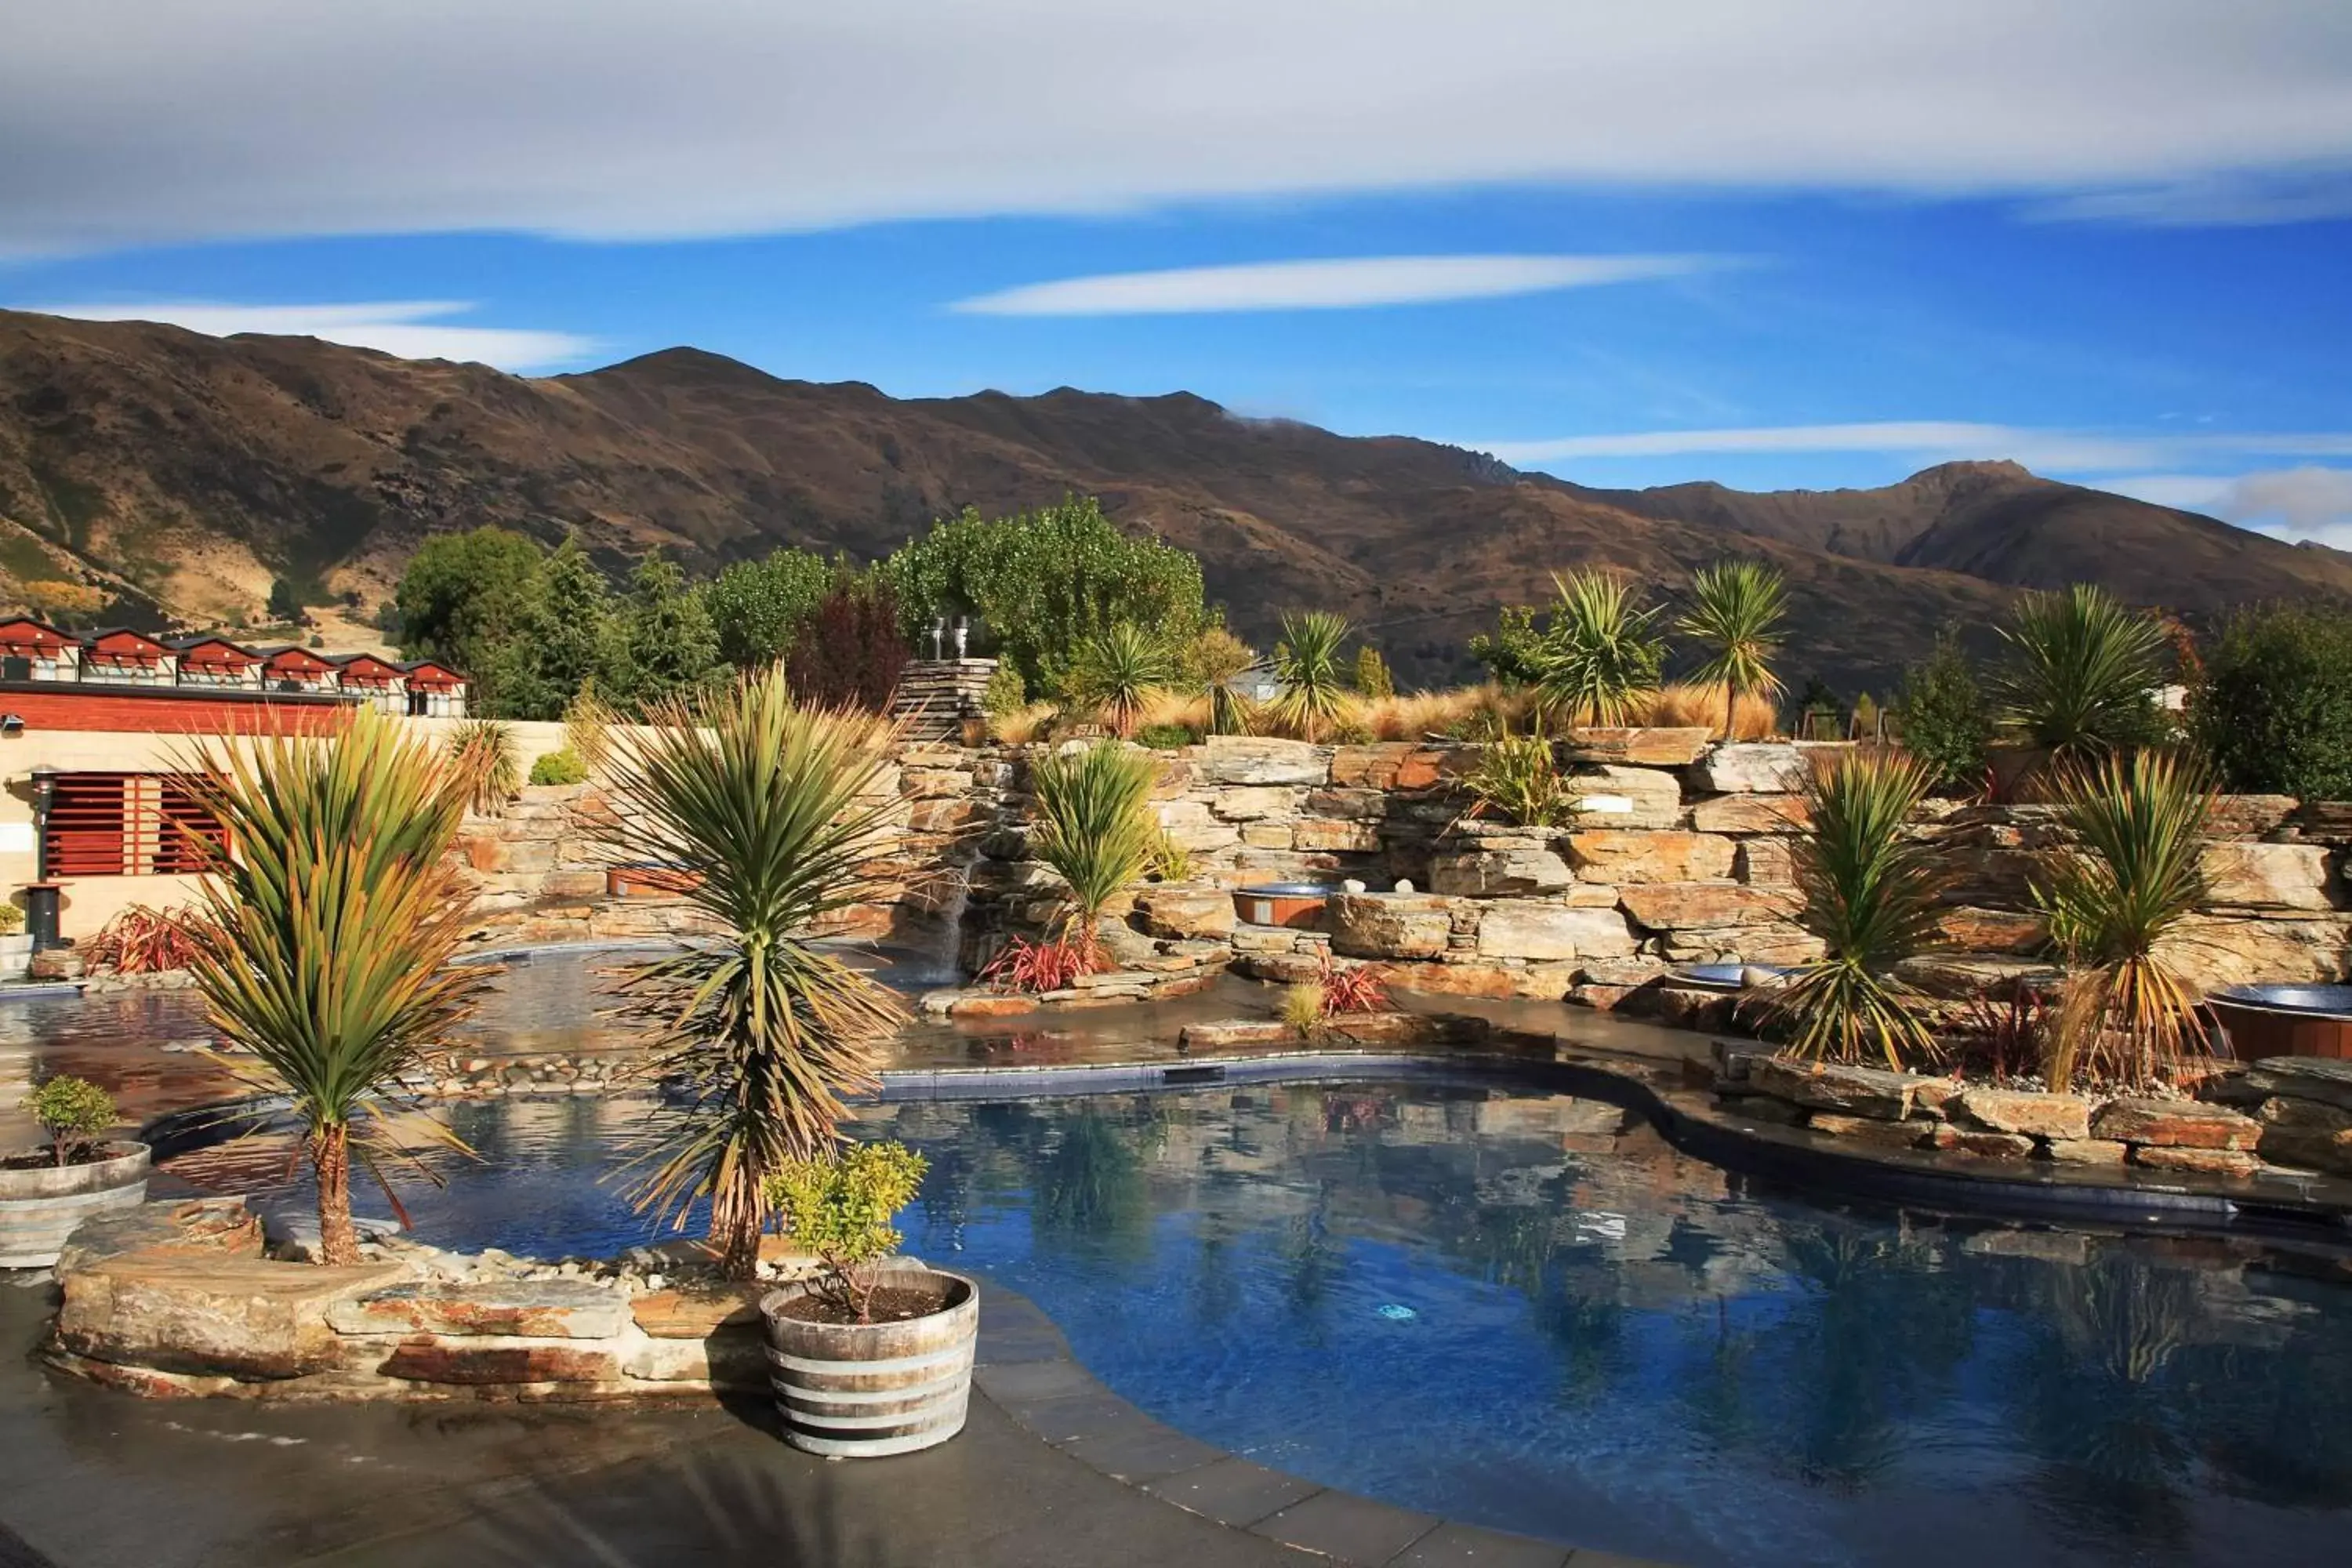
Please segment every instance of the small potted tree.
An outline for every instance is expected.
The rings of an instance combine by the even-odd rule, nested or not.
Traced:
[[[41,1082],[23,1103],[46,1134],[47,1143],[0,1157],[0,1268],[33,1268],[52,1267],[74,1228],[95,1213],[143,1202],[152,1152],[146,1144],[104,1138],[119,1119],[112,1099],[99,1085],[62,1074]]]
[[[815,1273],[763,1297],[773,1388],[788,1441],[803,1450],[825,1456],[872,1457],[911,1452],[942,1443],[961,1430],[966,1418],[976,1339],[979,1292],[974,1281],[894,1256],[901,1238],[892,1220],[917,1194],[927,1164],[921,1156],[895,1142],[854,1145],[835,1156],[788,1163],[771,1177],[766,1194],[797,1242],[818,1260]]]

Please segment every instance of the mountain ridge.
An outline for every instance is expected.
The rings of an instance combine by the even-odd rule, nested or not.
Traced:
[[[786,543],[872,558],[966,504],[992,514],[1093,493],[1122,525],[1192,549],[1244,635],[1264,644],[1286,607],[1335,607],[1368,627],[1407,679],[1434,680],[1469,673],[1464,645],[1505,604],[1540,601],[1554,570],[1597,563],[1634,572],[1669,593],[1693,567],[1728,552],[1762,555],[1790,576],[1790,676],[1882,685],[1947,622],[1981,632],[2018,589],[2091,576],[2129,600],[2204,617],[2235,601],[2323,591],[2352,596],[2352,557],[2299,548],[2184,512],[2036,477],[2011,463],[1948,464],[1871,490],[1743,492],[1705,481],[1643,490],[1606,489],[1512,468],[1487,454],[1406,436],[1346,437],[1297,421],[1249,419],[1188,391],[1140,396],[1077,391],[898,399],[867,384],[792,381],[704,349],[667,348],[593,370],[537,379],[288,337],[210,338],[156,323],[78,321],[0,310],[0,588],[53,575],[89,582],[133,619],[210,624],[253,613],[276,574],[379,601],[423,537],[488,522],[552,541],[573,531],[610,566],[656,545],[705,570]]]

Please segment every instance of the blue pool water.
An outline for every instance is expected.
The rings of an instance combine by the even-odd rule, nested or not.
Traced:
[[[1606,1104],[1564,1097],[1422,1083],[1271,1087],[1077,1100],[880,1106],[863,1128],[915,1143],[933,1163],[921,1199],[902,1222],[909,1251],[1022,1290],[1052,1314],[1093,1372],[1150,1414],[1202,1438],[1328,1484],[1496,1527],[1666,1562],[1732,1565],[2322,1564],[2352,1558],[2352,1286],[2262,1263],[2205,1238],[2105,1237],[1838,1210],[1744,1189]],[[659,1130],[658,1110],[581,1100],[458,1107],[452,1116],[484,1163],[449,1170],[451,1187],[407,1194],[425,1239],[547,1255],[614,1251],[646,1237],[609,1173]],[[283,1169],[253,1149],[185,1158],[183,1173],[234,1187]]]

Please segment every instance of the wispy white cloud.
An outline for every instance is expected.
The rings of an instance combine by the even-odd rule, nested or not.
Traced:
[[[598,347],[596,339],[562,331],[451,324],[440,319],[462,314],[478,308],[465,301],[408,300],[322,304],[256,305],[152,300],[32,305],[25,308],[47,314],[89,321],[139,321],[166,323],[215,337],[247,333],[311,337],[342,345],[371,349],[405,358],[478,362],[511,371],[526,371],[575,363]]]
[[[2154,184],[2081,192],[2030,205],[2027,215],[2049,220],[2126,223],[2158,227],[2252,226],[2331,220],[2352,216],[2352,168],[2337,167],[2318,172],[2238,173]]]
[[[2195,510],[2290,541],[2312,540],[2341,549],[2352,549],[2352,469],[2318,465],[2304,465],[2287,468],[2252,471],[2233,476],[2179,474],[2138,475],[2106,482],[2103,487],[2162,504]]]
[[[1087,276],[1017,287],[958,301],[950,308],[963,313],[1017,316],[1090,316],[1346,309],[1517,296],[1567,289],[1684,276],[1721,264],[1711,258],[1686,256],[1442,255],[1294,260]]]
[[[1874,453],[1906,454],[1924,461],[2005,458],[2059,472],[2112,470],[2162,462],[2159,445],[2147,441],[1960,421],[1893,421],[1826,425],[1655,431],[1591,435],[1535,441],[1482,444],[1503,460],[1524,467],[1581,459],[1668,457],[1686,455]]]
[[[1517,466],[1538,467],[1580,459],[1634,458],[1719,454],[1895,453],[1925,461],[2009,459],[2046,473],[2113,474],[2230,456],[2352,457],[2352,432],[2111,435],[1962,421],[1888,421],[1827,425],[1651,431],[1588,435],[1534,441],[1472,443]],[[2186,496],[2199,484],[2225,484],[2189,474],[2150,472],[2125,480]],[[2186,505],[2188,501],[2165,499],[2161,504]]]
[[[1864,0],[1679,0],[1670,6],[1607,0],[1195,0],[1179,6],[1103,5],[1099,0],[898,0],[887,5],[748,5],[740,0],[478,0],[469,5],[320,5],[288,0],[102,0],[46,8],[0,57],[0,250],[32,252],[259,236],[502,229],[614,239],[741,234],[909,218],[1114,210],[1165,202],[1524,181],[2023,195],[2168,190],[2340,160],[2352,142],[2352,40],[2340,1],[1993,0],[1935,6]]]

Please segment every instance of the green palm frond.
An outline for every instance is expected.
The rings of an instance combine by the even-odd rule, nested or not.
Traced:
[[[2204,900],[2203,839],[2215,797],[2202,766],[2175,754],[2144,752],[2064,769],[2058,776],[2056,805],[2066,840],[2048,854],[2048,875],[2034,885],[2035,900],[2049,917],[2053,941],[2073,970],[2055,1022],[2047,1074],[2053,1087],[2065,1088],[2083,1070],[2095,1080],[2143,1088],[2179,1068],[2197,1038],[2196,994],[2162,953],[2167,937]]]
[[[1342,647],[1354,629],[1349,620],[1333,613],[1318,611],[1282,618],[1283,637],[1274,651],[1274,672],[1282,688],[1265,710],[1277,724],[1308,741],[1315,741],[1325,729],[1343,720],[1350,706],[1348,692],[1349,668],[1342,657]]]
[[[2081,583],[2063,591],[2021,594],[2010,625],[2000,627],[2011,656],[1996,689],[2008,718],[2059,759],[2078,761],[2154,738],[2157,725],[2151,693],[2158,682],[2163,631],[2154,617],[2129,610],[2101,587]]]
[[[1540,707],[1547,714],[1567,724],[1611,727],[1627,724],[1638,698],[1656,688],[1665,644],[1653,631],[1660,609],[1638,605],[1626,581],[1612,573],[1595,570],[1554,576],[1557,596],[1550,621],[1534,648],[1535,687]]]
[[[371,1169],[406,1146],[395,1122],[379,1113],[378,1099],[422,1066],[424,1051],[468,1013],[484,972],[446,966],[468,928],[467,902],[446,855],[465,811],[464,784],[446,759],[404,736],[397,721],[362,708],[331,740],[264,739],[198,751],[191,789],[228,831],[203,893],[209,920],[191,925],[198,951],[191,971],[217,1033],[258,1065],[257,1078],[289,1095],[319,1172],[323,1255],[329,1262],[356,1261],[348,1203],[348,1160],[355,1153]]]
[[[1738,700],[1742,695],[1778,696],[1783,685],[1770,665],[1780,650],[1780,629],[1786,612],[1785,581],[1778,571],[1755,561],[1731,560],[1715,563],[1693,574],[1691,604],[1677,620],[1677,630],[1711,650],[1692,678],[1700,684],[1722,684],[1727,689],[1727,739],[1730,734]]]
[[[812,942],[825,921],[867,894],[900,803],[883,784],[899,731],[872,714],[796,707],[781,669],[770,668],[717,694],[662,704],[647,728],[616,739],[609,845],[623,857],[695,872],[686,895],[717,931],[680,954],[641,964],[624,984],[635,1016],[655,1026],[658,1070],[688,1086],[689,1111],[636,1193],[639,1205],[679,1226],[697,1199],[711,1200],[710,1237],[724,1268],[743,1278],[755,1268],[770,1177],[793,1161],[826,1157],[836,1145],[845,1097],[874,1087],[877,1049],[907,1018],[895,995]]]
[[[1898,752],[1859,750],[1843,753],[1817,771],[1808,784],[1811,826],[1794,847],[1798,879],[1806,899],[1801,923],[1825,943],[1825,957],[1803,966],[1770,1003],[1771,1014],[1794,1023],[1791,1055],[1851,1062],[1874,1055],[1894,1068],[1930,1059],[1935,1052],[1933,1038],[1916,1012],[1911,992],[1891,973],[1895,963],[1930,945],[1937,934],[1935,903],[1939,879],[1926,847],[1907,835],[1905,826],[1932,783],[1923,763]]]
[[[1032,838],[1032,852],[1062,877],[1068,886],[1066,935],[1091,954],[1097,922],[1107,906],[1144,874],[1156,847],[1160,828],[1148,805],[1158,767],[1150,754],[1110,741],[1084,749],[1040,757],[1032,767],[1039,822]]]

